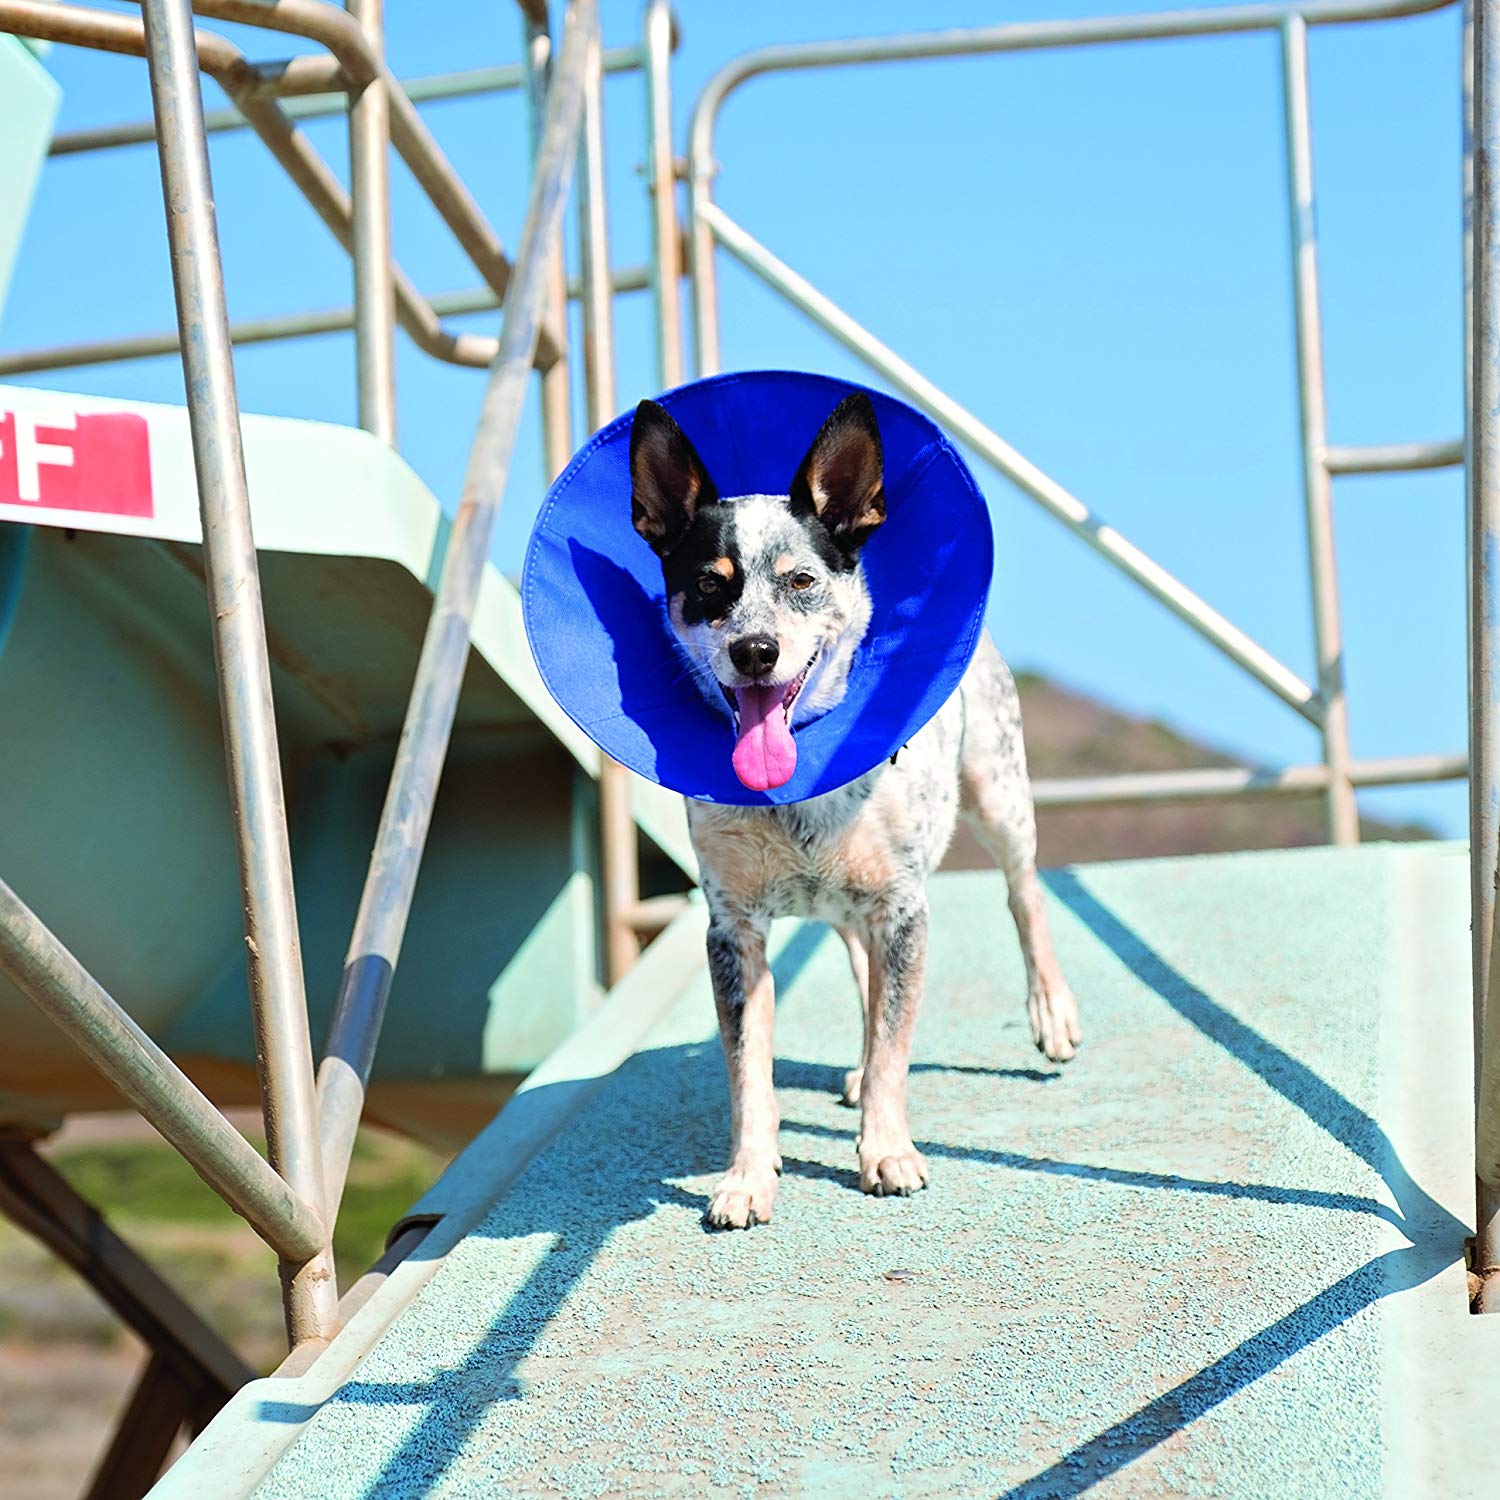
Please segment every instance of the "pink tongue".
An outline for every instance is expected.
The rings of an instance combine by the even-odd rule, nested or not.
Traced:
[[[736,689],[739,719],[737,741],[732,760],[736,775],[748,789],[764,792],[781,786],[791,779],[796,767],[797,753],[783,705],[786,688],[782,687],[745,687]]]

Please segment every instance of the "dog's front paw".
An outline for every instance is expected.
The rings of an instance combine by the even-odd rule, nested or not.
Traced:
[[[716,1189],[704,1217],[706,1226],[717,1229],[748,1228],[770,1222],[779,1184],[780,1162],[770,1160],[732,1166]]]
[[[923,1157],[908,1140],[903,1144],[890,1142],[867,1148],[862,1141],[859,1151],[861,1188],[864,1192],[876,1196],[907,1196],[926,1187],[929,1181],[928,1165]]]
[[[1028,1008],[1035,1045],[1052,1062],[1065,1062],[1071,1059],[1082,1040],[1082,1033],[1077,1002],[1067,984],[1059,978],[1048,984],[1038,981],[1028,994]]]

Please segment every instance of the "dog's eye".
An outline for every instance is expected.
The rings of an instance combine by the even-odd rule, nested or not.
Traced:
[[[700,576],[696,584],[699,594],[704,597],[713,597],[722,591],[724,580],[719,574],[710,572]]]
[[[811,573],[801,572],[792,576],[790,580],[790,586],[793,590],[800,591],[806,590],[817,581]]]

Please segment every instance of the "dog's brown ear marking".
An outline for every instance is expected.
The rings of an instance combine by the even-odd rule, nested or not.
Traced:
[[[692,444],[669,413],[654,401],[641,401],[632,423],[630,450],[632,489],[632,518],[636,531],[663,557],[682,539],[698,507],[717,500],[717,490]]]
[[[882,446],[873,404],[865,393],[856,391],[842,400],[826,420],[802,462],[789,490],[793,510],[815,512],[843,546],[857,548],[885,518]]]

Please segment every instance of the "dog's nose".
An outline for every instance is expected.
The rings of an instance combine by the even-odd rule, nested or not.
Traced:
[[[772,672],[779,655],[779,647],[775,638],[764,634],[744,636],[733,642],[729,649],[731,659],[737,670],[749,677],[760,677]]]

